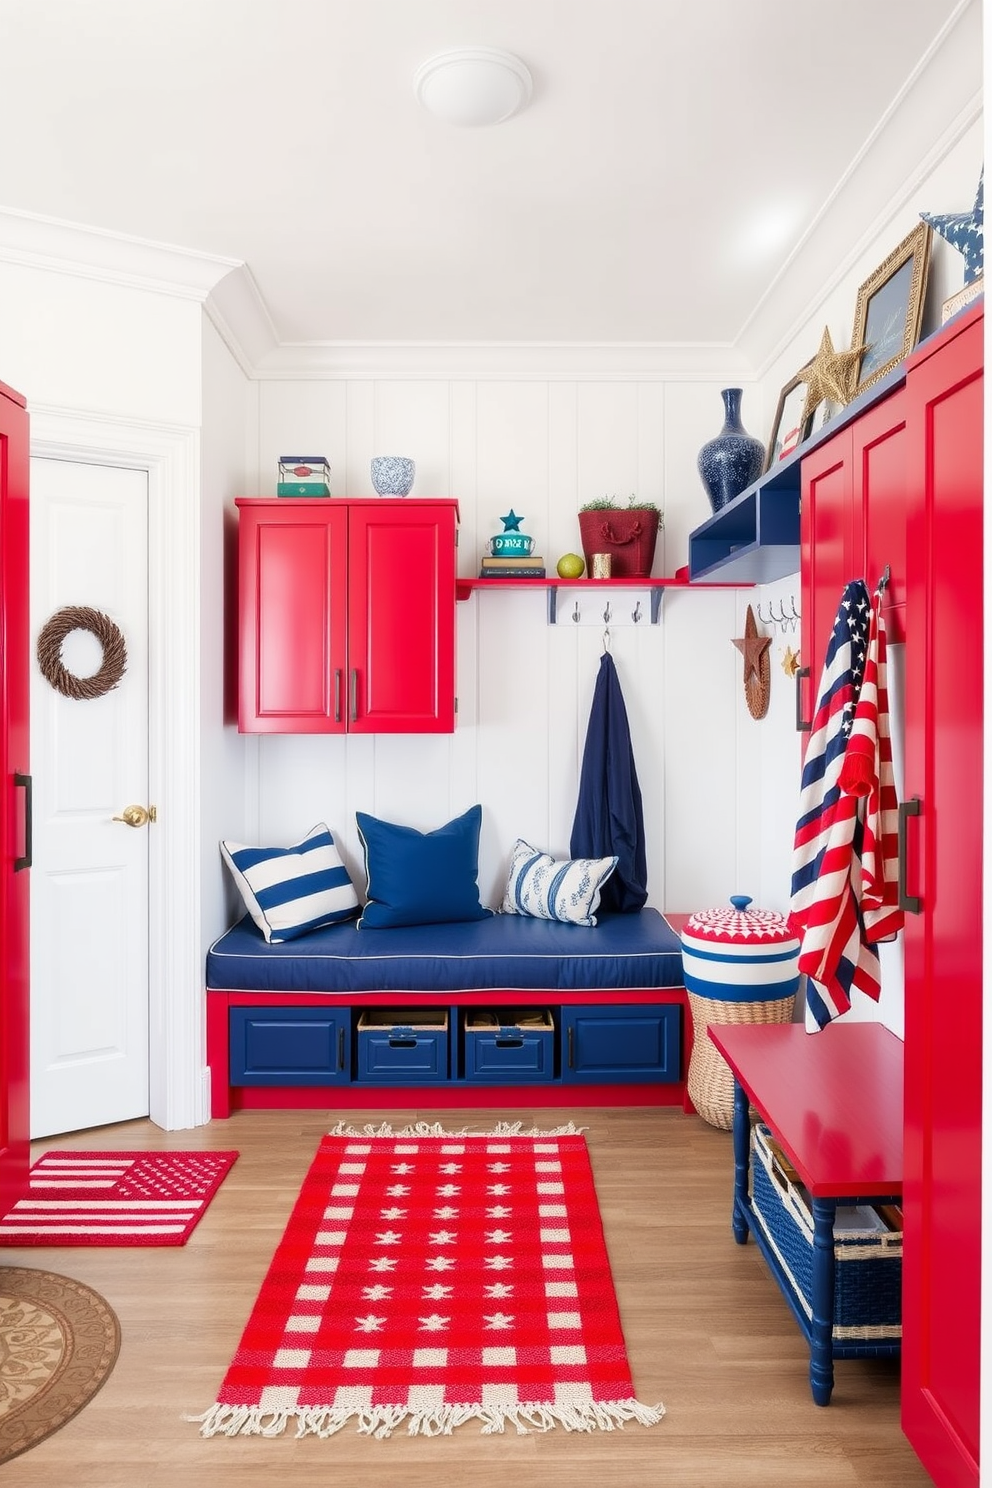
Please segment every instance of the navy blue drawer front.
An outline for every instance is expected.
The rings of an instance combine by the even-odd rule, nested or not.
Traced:
[[[518,1016],[511,1010],[502,1010],[497,1014],[477,1013],[473,1010],[466,1014],[464,1025],[464,1078],[475,1083],[515,1084],[550,1082],[554,1077],[554,1025],[550,1011],[526,1010]]]
[[[575,1083],[617,1083],[676,1082],[680,1075],[680,1047],[681,1027],[679,1006],[646,1004],[625,1006],[595,1005],[566,1007],[562,1009],[562,1081]]]
[[[397,1085],[445,1082],[449,1077],[448,1013],[443,1010],[389,1010],[371,1009],[362,1012],[357,1026],[357,1081]]]
[[[350,1082],[350,1013],[348,1009],[302,1007],[277,1009],[236,1007],[230,1009],[230,1081],[232,1085],[271,1086],[313,1086],[342,1084]]]

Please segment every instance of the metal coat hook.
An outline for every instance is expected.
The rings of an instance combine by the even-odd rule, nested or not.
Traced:
[[[790,621],[790,628],[794,631],[797,629],[801,616],[799,612],[797,612],[795,604],[795,596],[791,594],[790,599],[791,612]]]
[[[891,572],[890,565],[886,564],[877,586],[878,593],[882,593],[889,583],[891,579]]]
[[[611,635],[608,626],[604,629],[603,638],[603,648],[604,652],[609,652],[611,648]]]
[[[578,624],[581,619],[581,614],[578,600],[576,599],[571,617],[574,623]]]
[[[788,624],[788,617],[784,611],[784,600],[780,600],[780,614],[776,616],[771,605],[769,606],[772,622],[777,626],[781,626],[784,634]]]
[[[767,626],[767,625],[771,624],[771,620],[764,617],[761,611],[760,603],[755,606],[755,610],[758,621],[762,624]]]
[[[639,623],[642,618],[640,601],[638,599],[632,612],[631,611],[633,624]]]
[[[605,608],[603,612],[603,617],[604,623],[608,626],[612,616],[611,604],[609,600],[607,600]]]

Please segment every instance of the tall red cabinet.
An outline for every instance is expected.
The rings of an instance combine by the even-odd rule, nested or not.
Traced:
[[[0,1214],[5,1213],[27,1188],[29,1120],[29,889],[31,842],[29,736],[28,515],[28,418],[23,397],[0,383],[0,780],[0,838],[3,850],[0,865]]]
[[[239,498],[239,727],[243,733],[442,733],[455,729],[455,605],[457,502],[450,499]]]
[[[977,1488],[979,1470],[982,1043],[983,577],[983,311],[981,305],[951,324],[910,358],[907,371],[907,570],[905,787],[906,890],[918,912],[906,915],[904,1215],[903,1428],[939,1488]]]
[[[902,1418],[905,1432],[938,1488],[977,1488],[979,1472],[982,1045],[983,693],[983,306],[980,302],[926,340],[868,404],[802,457],[801,562],[804,682],[796,722],[809,719],[838,600],[848,581],[863,576],[872,590],[889,568],[885,600],[889,640],[905,642],[904,777],[900,827],[905,966],[904,1248],[903,1279]]]

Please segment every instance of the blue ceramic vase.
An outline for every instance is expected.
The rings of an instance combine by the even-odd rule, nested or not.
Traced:
[[[719,435],[705,443],[698,454],[697,465],[714,513],[731,501],[758,478],[764,465],[765,449],[761,441],[749,435],[740,421],[741,388],[728,388],[721,392],[725,408],[725,421]]]

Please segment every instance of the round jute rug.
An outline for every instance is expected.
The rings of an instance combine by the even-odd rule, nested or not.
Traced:
[[[61,1428],[94,1396],[111,1372],[118,1354],[121,1336],[117,1316],[102,1297],[78,1281],[41,1269],[0,1266],[0,1464],[23,1452]]]

